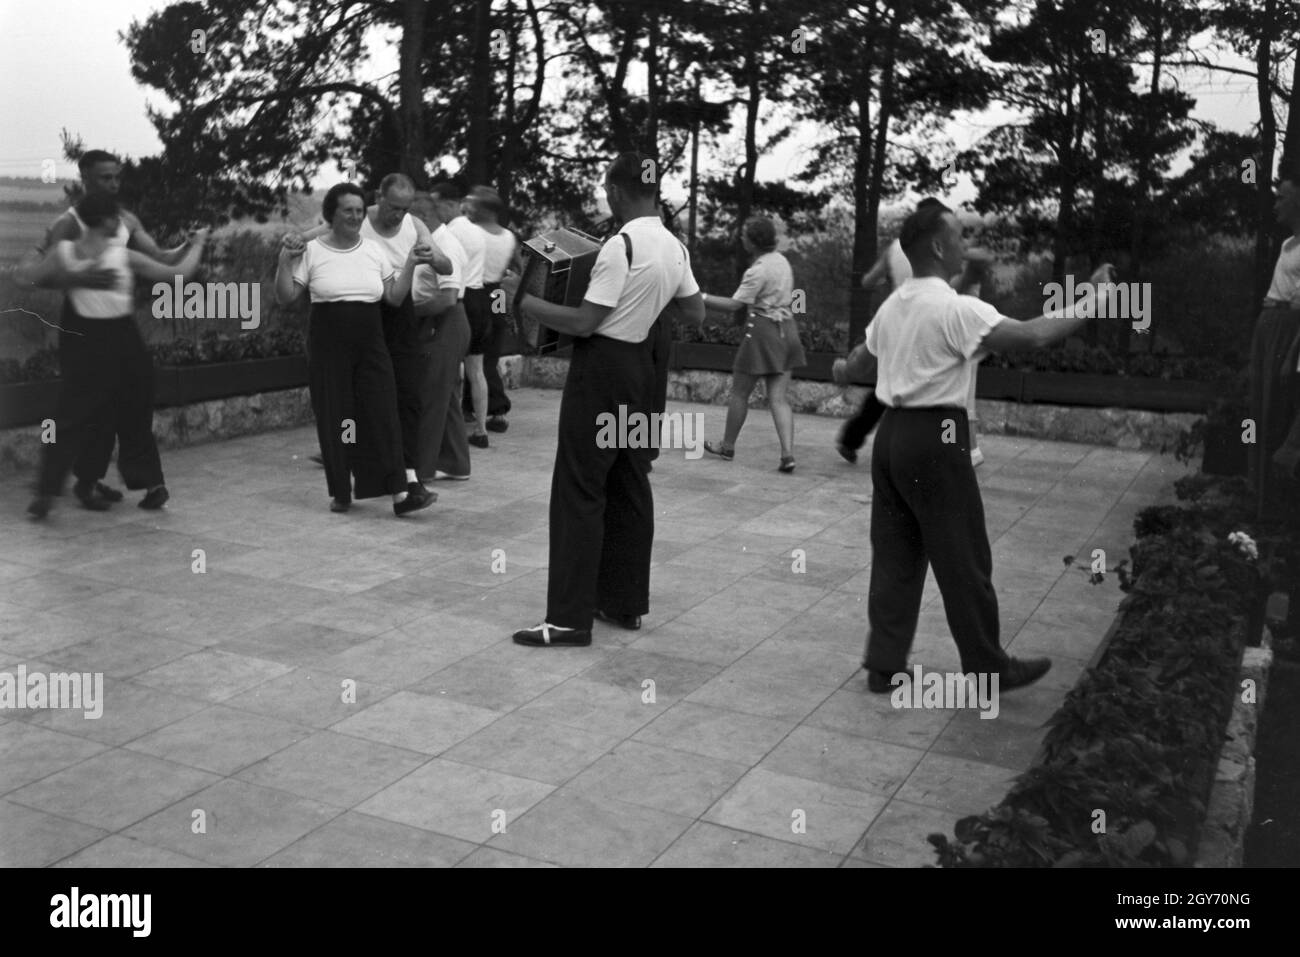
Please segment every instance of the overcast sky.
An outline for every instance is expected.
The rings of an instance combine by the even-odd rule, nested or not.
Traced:
[[[144,111],[149,100],[161,106],[159,94],[137,85],[131,76],[127,51],[117,35],[135,19],[145,19],[151,11],[167,6],[166,0],[0,0],[0,88],[6,92],[0,99],[0,175],[39,177],[42,159],[56,159],[63,175],[59,133],[62,126],[83,137],[87,145],[135,156],[154,154],[161,147]],[[1230,129],[1244,132],[1258,119],[1252,82],[1248,78],[1195,71],[1183,74],[1180,82],[1199,97],[1197,115]],[[759,179],[780,179],[797,172],[803,165],[806,149],[796,136],[760,160]],[[963,148],[1001,117],[987,114],[956,123],[951,133]],[[332,182],[334,171],[324,171],[321,179]],[[700,163],[708,171],[706,157]]]

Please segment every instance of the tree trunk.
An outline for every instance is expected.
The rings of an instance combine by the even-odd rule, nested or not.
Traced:
[[[855,238],[853,286],[850,304],[850,348],[862,336],[871,317],[872,291],[860,288],[860,276],[873,265],[878,254],[879,210],[881,205],[884,173],[888,157],[888,131],[894,113],[895,71],[897,48],[903,13],[896,11],[887,36],[880,85],[880,108],[873,125],[868,115],[867,130],[875,129],[865,200],[866,204],[865,214],[855,213]],[[857,230],[856,223],[862,223],[863,228]]]
[[[1163,20],[1164,0],[1158,0],[1155,9],[1155,17],[1151,32],[1153,43],[1153,62],[1149,94],[1151,98],[1146,105],[1144,150],[1138,158],[1137,185],[1129,245],[1130,261],[1130,274],[1123,278],[1127,281],[1140,282],[1144,255],[1145,221],[1148,214],[1152,184],[1151,158],[1154,147],[1153,139],[1157,119],[1155,98],[1158,93],[1163,60],[1164,24]],[[1131,323],[1121,322],[1117,328],[1117,352],[1125,356],[1131,349]]]
[[[472,184],[486,183],[488,176],[488,132],[492,99],[491,84],[493,69],[490,44],[491,32],[491,0],[476,0],[468,115],[466,176]]]
[[[1271,91],[1272,39],[1277,27],[1275,0],[1266,0],[1263,29],[1256,53],[1257,96],[1260,113],[1261,163],[1257,172],[1257,226],[1255,250],[1255,301],[1262,301],[1270,282],[1274,256],[1273,243],[1274,218],[1272,212],[1273,201],[1272,184],[1276,138],[1276,119],[1273,111]]]
[[[740,242],[740,232],[753,207],[753,197],[758,155],[756,132],[761,93],[757,55],[752,44],[746,54],[747,91],[745,135],[745,161],[739,172],[737,216],[737,231],[735,241],[736,275],[738,280],[748,267],[749,258]]]
[[[650,16],[648,25],[647,70],[647,120],[644,151],[658,163],[659,155],[658,145],[659,75],[658,54],[659,16]]]
[[[423,188],[427,183],[424,170],[425,142],[422,66],[422,57],[426,7],[425,0],[404,0],[402,11],[402,32],[399,48],[399,86],[400,146],[399,171],[412,178],[419,188]]]
[[[871,101],[874,90],[872,45],[875,35],[876,9],[873,3],[868,29],[864,33],[864,44],[857,87],[857,132],[853,172],[854,240],[851,275],[849,328],[850,348],[860,341],[871,315],[871,291],[861,288],[861,279],[874,263],[877,251],[878,203],[874,205],[869,201],[870,189],[869,184],[873,176],[872,161],[872,137],[873,129]]]
[[[1300,46],[1295,52],[1295,57],[1287,124],[1283,142],[1282,163],[1291,168],[1300,162]]]
[[[509,39],[505,87],[505,111],[498,165],[494,179],[499,193],[504,203],[509,207],[513,190],[513,180],[517,149],[518,133],[516,126],[515,88],[516,61],[518,54],[518,25],[516,21],[514,0],[506,0],[506,27]]]

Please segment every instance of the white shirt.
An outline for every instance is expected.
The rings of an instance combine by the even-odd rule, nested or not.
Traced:
[[[87,271],[93,268],[111,268],[115,274],[114,286],[106,289],[68,288],[67,294],[76,313],[81,317],[93,319],[113,319],[131,316],[134,310],[133,293],[133,276],[130,269],[126,243],[110,240],[110,244],[96,259],[84,260],[76,258],[74,243],[68,239],[57,242],[55,249],[61,266],[69,272],[75,273]]]
[[[949,284],[936,277],[907,280],[885,300],[866,330],[866,348],[879,358],[876,397],[885,405],[897,408],[942,406],[965,407],[984,337],[1005,318],[994,307],[972,296],[959,295]]]
[[[499,283],[509,267],[514,256],[517,242],[513,233],[503,227],[499,233],[493,233],[479,226],[485,241],[483,279],[484,283]]]
[[[1292,235],[1285,240],[1278,258],[1267,294],[1267,299],[1288,303],[1300,297],[1300,239]]]
[[[464,282],[467,289],[481,289],[484,281],[484,263],[486,243],[484,231],[464,216],[458,216],[447,225],[451,233],[460,243],[465,254],[466,263],[464,271]]]
[[[602,336],[628,342],[643,342],[659,314],[671,299],[691,296],[699,291],[685,247],[667,230],[656,215],[634,218],[619,231],[628,235],[632,244],[632,264],[629,271],[625,241],[615,238],[605,243],[598,252],[584,299],[595,304],[614,308],[595,331]]]
[[[452,263],[452,273],[439,276],[432,267],[424,264],[417,266],[413,273],[412,286],[412,295],[414,303],[418,305],[428,301],[439,291],[453,289],[458,292],[458,299],[463,299],[464,287],[465,250],[444,223],[431,234],[433,239]]]
[[[293,280],[296,284],[307,287],[312,303],[343,301],[378,302],[383,296],[385,282],[397,273],[383,248],[372,240],[362,237],[355,246],[348,250],[337,250],[327,246],[318,237],[307,243],[303,254],[294,266]]]
[[[736,293],[732,298],[749,306],[751,313],[778,322],[792,319],[793,274],[789,262],[781,253],[773,251],[760,255],[747,270]]]
[[[418,239],[418,233],[412,217],[409,213],[404,215],[396,234],[390,237],[381,236],[371,222],[369,213],[367,213],[360,229],[360,236],[376,243],[383,249],[394,269],[399,271],[403,269],[411,251]]]

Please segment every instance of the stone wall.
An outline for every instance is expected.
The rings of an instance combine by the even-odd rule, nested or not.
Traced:
[[[1127,450],[1151,450],[1172,449],[1178,435],[1199,417],[1193,413],[1162,413],[1139,410],[1040,405],[980,399],[977,403],[980,433],[1014,435],[1115,447]],[[846,418],[858,409],[867,390],[857,387],[845,388],[829,383],[795,379],[788,391],[793,411]],[[731,377],[729,373],[695,370],[683,370],[670,373],[668,395],[671,400],[719,405],[727,403]],[[512,357],[522,365],[519,374],[524,385],[545,388],[562,388],[568,360],[549,357]],[[764,389],[761,382],[751,397],[750,408],[765,408]]]
[[[1015,435],[1116,447],[1131,450],[1156,450],[1171,448],[1178,434],[1197,418],[1195,414],[1159,413],[1135,410],[1037,405],[988,400],[978,400],[979,428],[982,433]],[[303,426],[313,421],[308,389],[302,388],[231,398],[154,411],[154,431],[162,448],[168,449],[272,430]],[[794,411],[844,418],[858,409],[866,390],[856,387],[844,388],[828,383],[794,379],[789,392]],[[533,387],[561,389],[568,367],[568,359],[512,356],[501,359],[500,368],[507,388]],[[726,373],[696,370],[672,371],[667,394],[675,401],[721,405],[727,402],[731,376]],[[37,426],[0,431],[0,472],[34,470],[39,458],[39,430]],[[765,407],[764,387],[760,384],[749,402],[752,408]]]

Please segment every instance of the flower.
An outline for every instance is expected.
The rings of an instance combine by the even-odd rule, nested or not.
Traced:
[[[1256,543],[1248,534],[1239,531],[1231,533],[1228,537],[1228,541],[1242,553],[1252,560],[1258,560],[1258,549]]]

